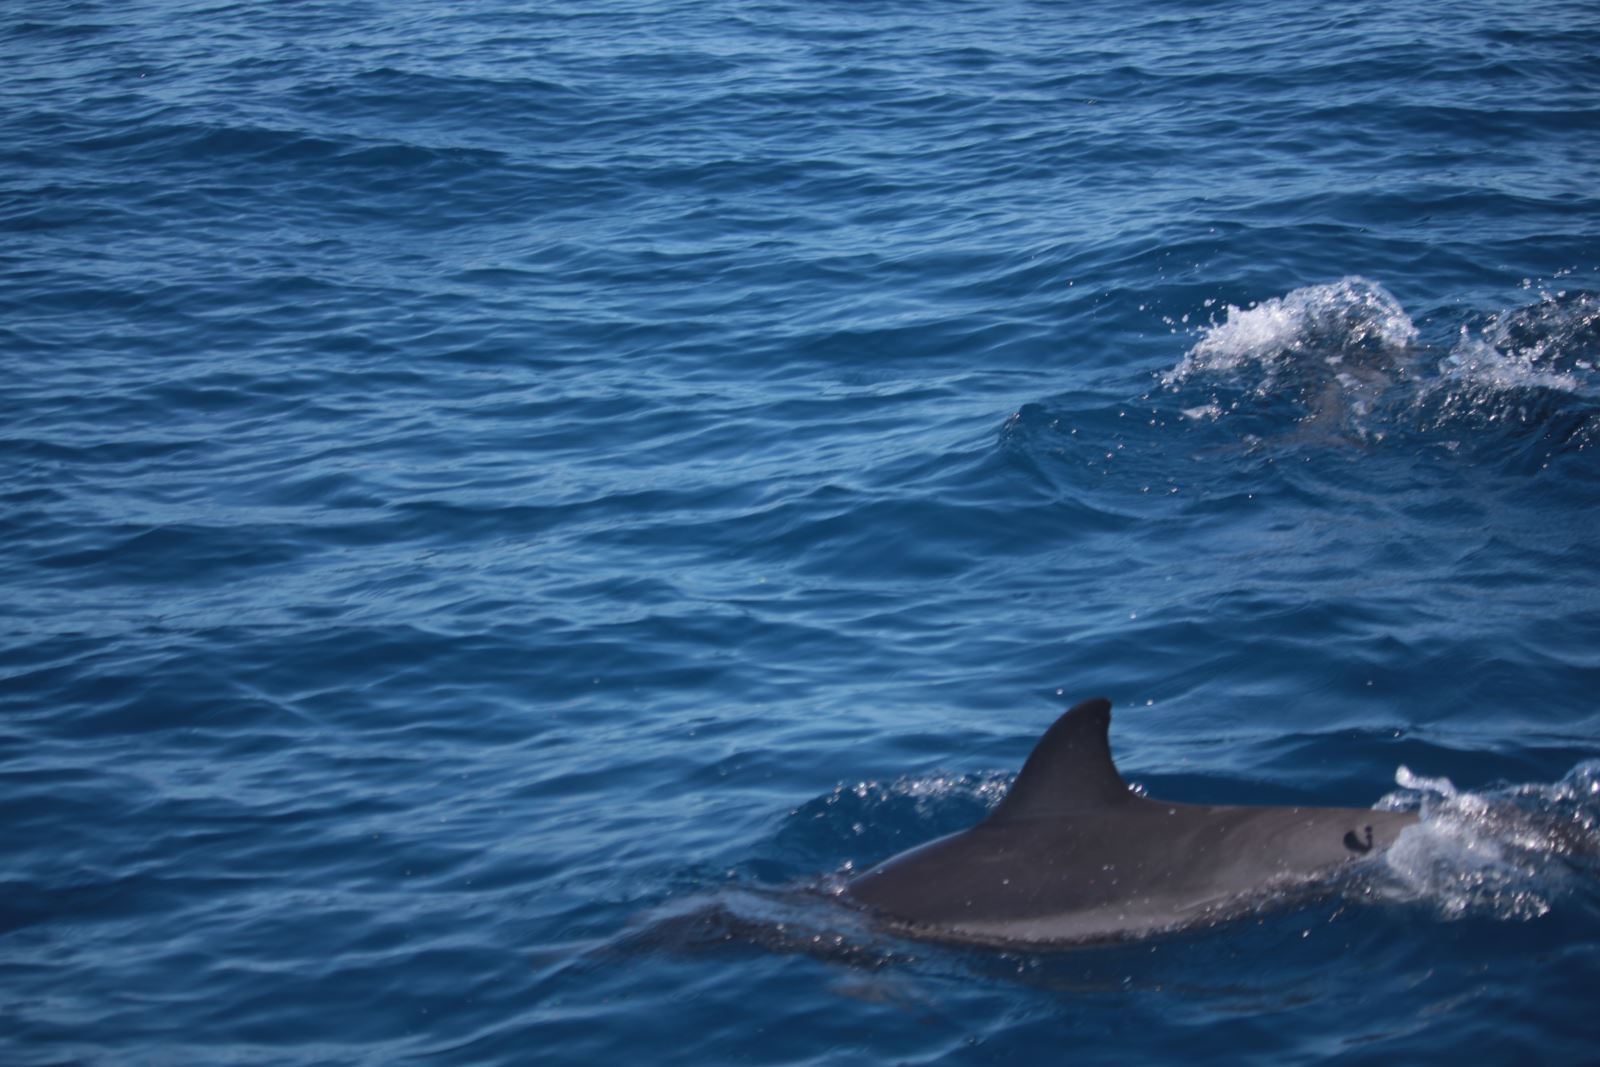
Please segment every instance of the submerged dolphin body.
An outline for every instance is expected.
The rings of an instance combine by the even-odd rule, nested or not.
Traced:
[[[940,940],[990,944],[1067,945],[1118,940],[1214,923],[1252,910],[1268,899],[1312,887],[1345,865],[1387,849],[1417,814],[1346,808],[1192,805],[1151,799],[1132,792],[1117,771],[1109,750],[1110,703],[1098,698],[1073,707],[1045,732],[1001,804],[980,824],[890,858],[847,884],[844,895],[910,934]]]

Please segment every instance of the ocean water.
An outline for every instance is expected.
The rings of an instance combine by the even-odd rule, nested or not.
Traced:
[[[1039,1063],[1593,1063],[1600,1044],[1600,15],[1588,4],[1175,2],[1115,6],[1001,1],[438,3],[15,0],[0,15],[0,1060],[8,1064]],[[1183,934],[1067,952],[956,949],[896,939],[832,897],[851,872],[982,816],[1061,708],[1096,694],[1116,701],[1111,740],[1124,771],[1152,794],[1181,800],[1419,807],[1424,821],[1390,853],[1314,901]]]

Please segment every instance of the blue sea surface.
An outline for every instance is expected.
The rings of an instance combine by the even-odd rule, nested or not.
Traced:
[[[1592,4],[1239,0],[1103,5],[994,0],[244,3],[233,0],[15,0],[0,15],[0,1060],[8,1064],[1593,1063],[1600,1052],[1600,14]],[[882,930],[833,896],[855,871],[983,816],[1062,707],[1101,694],[1116,702],[1110,740],[1123,771],[1153,796],[1189,801],[1417,808],[1423,819],[1393,850],[1317,899],[1170,936],[1064,951],[940,947]]]

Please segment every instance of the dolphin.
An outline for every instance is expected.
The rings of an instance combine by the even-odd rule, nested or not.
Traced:
[[[1314,889],[1344,868],[1387,850],[1418,814],[1354,808],[1180,804],[1142,796],[1129,788],[1114,764],[1109,747],[1110,701],[1095,698],[1070,708],[1043,734],[1003,801],[981,823],[890,858],[845,884],[842,895],[903,933],[932,940],[1004,946],[1065,946],[1124,940],[1222,922]]]

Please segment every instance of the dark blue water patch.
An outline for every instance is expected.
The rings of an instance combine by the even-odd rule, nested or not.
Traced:
[[[58,553],[39,560],[40,566],[75,570],[114,562],[107,575],[126,581],[149,573],[151,558],[184,557],[191,578],[206,582],[231,569],[280,562],[294,557],[294,550],[285,548],[276,551],[257,534],[244,538],[232,532],[167,526],[157,529],[125,529],[109,537],[102,533],[100,538],[104,543],[91,549]],[[128,569],[118,574],[119,566]]]

